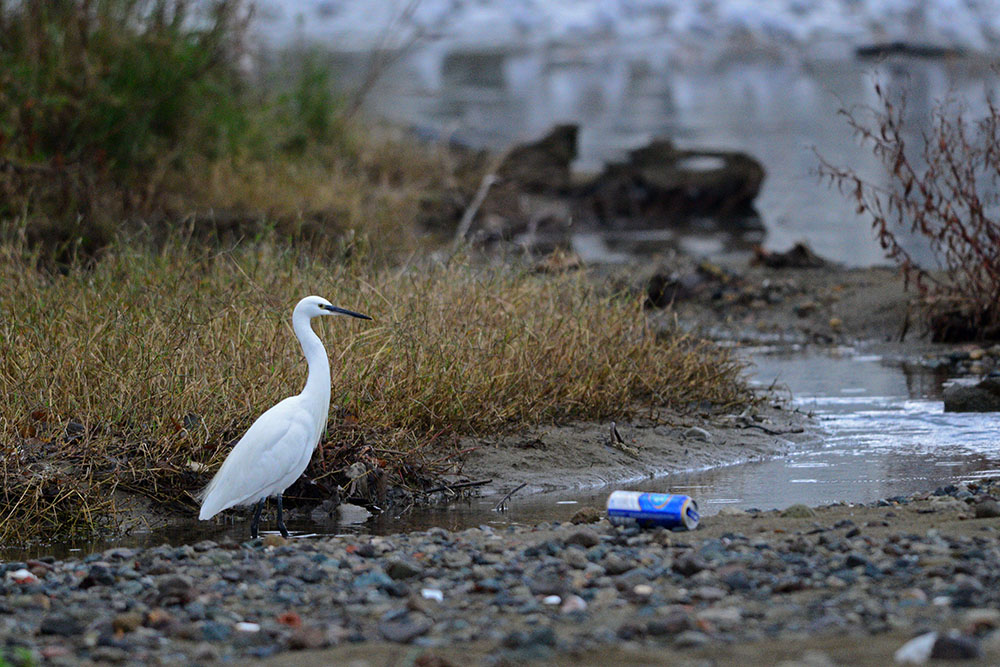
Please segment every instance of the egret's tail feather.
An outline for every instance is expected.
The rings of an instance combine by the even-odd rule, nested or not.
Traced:
[[[201,501],[201,506],[199,516],[199,520],[207,520],[225,508],[213,496],[213,492],[217,486],[219,476],[217,473],[206,487],[196,494],[196,498]]]

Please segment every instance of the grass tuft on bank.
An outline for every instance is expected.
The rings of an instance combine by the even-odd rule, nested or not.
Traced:
[[[207,482],[234,442],[264,408],[301,389],[307,372],[288,320],[295,300],[312,292],[375,317],[370,324],[337,317],[320,320],[318,333],[328,346],[333,368],[331,424],[310,474],[343,478],[343,468],[360,459],[394,485],[417,487],[457,457],[458,436],[497,434],[534,425],[577,419],[620,419],[640,414],[655,418],[657,408],[700,409],[750,401],[734,357],[682,334],[656,335],[634,296],[603,294],[582,276],[538,276],[518,269],[475,269],[460,260],[447,264],[426,261],[397,268],[379,268],[358,254],[333,261],[309,257],[268,242],[220,252],[175,244],[159,251],[119,245],[95,266],[56,274],[37,271],[29,250],[8,244],[0,247],[0,313],[0,473],[4,478],[0,541],[100,531],[114,525],[117,491],[130,491],[177,510],[195,506],[189,494]]]

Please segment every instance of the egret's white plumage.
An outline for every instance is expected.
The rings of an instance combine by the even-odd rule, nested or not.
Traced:
[[[258,503],[258,509],[251,530],[255,538],[261,504],[267,497],[278,496],[278,523],[282,533],[286,534],[281,517],[281,493],[301,476],[325,427],[328,416],[331,380],[329,362],[324,346],[311,327],[311,319],[320,315],[343,314],[365,319],[370,317],[334,306],[320,296],[310,296],[300,300],[293,311],[292,324],[308,365],[308,378],[302,393],[283,400],[262,414],[252,425],[232,450],[215,476],[201,494],[202,502],[199,519],[205,520],[230,507]]]

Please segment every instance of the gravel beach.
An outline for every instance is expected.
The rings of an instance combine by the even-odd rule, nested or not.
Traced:
[[[0,622],[7,661],[52,664],[187,664],[264,659],[274,664],[513,664],[534,661],[562,664],[722,663],[887,664],[906,641],[927,632],[915,655],[965,658],[972,664],[1000,664],[1000,478],[867,505],[795,506],[781,512],[736,511],[708,517],[694,533],[610,526],[597,509],[570,522],[493,529],[489,525],[454,533],[441,529],[399,535],[315,537],[286,540],[272,534],[251,542],[113,549],[77,560],[4,562]]]

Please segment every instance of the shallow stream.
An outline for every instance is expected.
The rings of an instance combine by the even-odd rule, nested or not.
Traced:
[[[813,443],[796,448],[786,456],[771,460],[675,474],[621,488],[689,494],[699,502],[703,515],[715,514],[723,506],[770,509],[802,503],[812,506],[840,501],[862,502],[925,491],[959,481],[1000,474],[1000,417],[995,414],[945,414],[940,396],[944,377],[926,368],[859,353],[853,349],[839,348],[831,350],[777,353],[766,350],[752,351],[754,384],[789,394],[795,408],[813,414],[824,434]],[[398,521],[388,517],[376,522],[373,529],[380,532],[435,525],[462,527],[476,524],[567,520],[580,505],[603,506],[610,488],[583,492],[520,498],[514,497],[505,513],[492,511],[497,499],[485,498],[439,510],[426,510]]]

